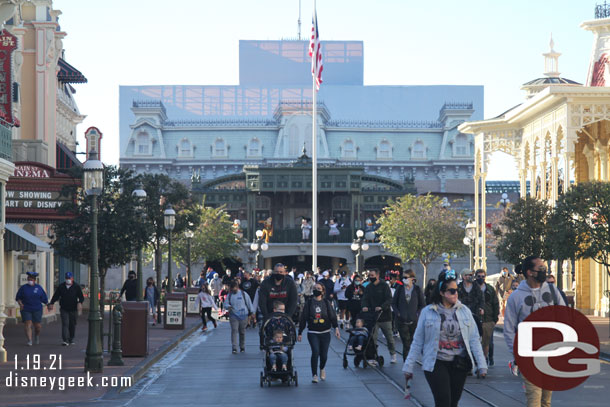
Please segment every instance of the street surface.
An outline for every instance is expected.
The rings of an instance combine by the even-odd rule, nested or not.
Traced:
[[[148,374],[131,388],[110,399],[88,402],[79,405],[106,407],[111,406],[149,407],[162,406],[247,406],[251,407],[289,404],[296,406],[324,405],[329,406],[434,406],[433,399],[421,369],[417,371],[412,386],[412,400],[405,400],[401,387],[405,384],[401,371],[402,363],[390,364],[386,346],[381,343],[381,354],[386,358],[386,365],[381,369],[355,368],[351,359],[349,367],[344,370],[341,364],[345,343],[333,337],[327,365],[327,381],[316,384],[311,383],[309,363],[310,351],[306,338],[294,348],[295,363],[299,376],[299,387],[275,383],[270,387],[259,388],[259,377],[262,366],[262,353],[258,348],[258,335],[256,330],[248,329],[246,353],[235,355],[231,354],[229,323],[223,321],[217,329],[209,329],[207,333],[195,332],[153,367]],[[460,406],[494,406],[505,407],[526,406],[521,380],[510,375],[508,367],[508,353],[501,334],[496,332],[494,340],[496,365],[490,368],[488,378],[483,380],[472,377],[468,378]],[[603,362],[601,373],[588,379],[584,384],[572,390],[553,393],[553,406],[607,406],[607,396],[610,385],[610,364]],[[400,341],[397,337],[397,349],[401,349]],[[347,339],[347,334],[343,332],[343,339]]]

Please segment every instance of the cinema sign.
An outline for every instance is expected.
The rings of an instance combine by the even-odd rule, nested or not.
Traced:
[[[59,210],[63,204],[70,202],[74,197],[62,195],[63,186],[80,184],[80,181],[62,173],[56,172],[54,168],[36,162],[15,162],[14,176],[10,177],[6,185],[5,203],[6,217],[8,222],[32,222],[47,223],[72,217],[66,214],[60,214]]]

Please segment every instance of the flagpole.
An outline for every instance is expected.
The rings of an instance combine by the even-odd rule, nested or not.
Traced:
[[[316,75],[312,75],[312,233],[312,273],[317,272],[317,253],[318,231],[318,221],[317,200],[318,196],[317,169],[317,140],[316,135],[317,129],[316,125],[317,107]],[[314,6],[314,14],[317,20],[316,11],[316,1],[313,0]]]

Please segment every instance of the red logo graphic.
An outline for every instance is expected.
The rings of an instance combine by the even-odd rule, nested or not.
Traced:
[[[514,341],[515,359],[520,370],[524,377],[533,384],[546,390],[561,391],[573,388],[583,383],[590,375],[599,373],[600,369],[599,355],[600,351],[599,338],[595,328],[588,318],[581,313],[571,308],[564,306],[546,306],[532,313],[516,327],[518,331]]]

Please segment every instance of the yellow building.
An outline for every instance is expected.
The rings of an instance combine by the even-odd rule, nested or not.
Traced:
[[[475,208],[478,230],[483,230],[486,223],[485,212],[478,209],[487,207],[484,191],[490,154],[499,151],[509,154],[514,158],[518,169],[521,196],[526,196],[528,182],[530,196],[545,200],[551,204],[555,203],[559,195],[574,183],[596,180],[609,181],[610,108],[610,32],[610,5],[608,9],[597,10],[595,20],[584,22],[581,27],[594,33],[594,46],[585,86],[559,76],[558,67],[559,52],[555,52],[552,38],[549,52],[545,54],[545,76],[524,84],[522,88],[528,95],[524,102],[495,118],[477,122],[467,122],[460,125],[459,131],[475,135]],[[608,299],[603,293],[610,289],[608,275],[599,265],[591,260],[577,261],[575,269],[576,305],[582,312],[604,316],[608,308]],[[486,268],[485,234],[480,234],[481,238],[476,247],[476,266]],[[566,262],[563,266],[563,287],[572,288],[570,265]]]

